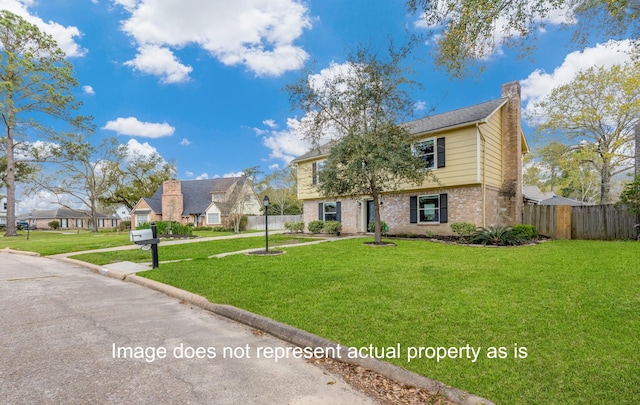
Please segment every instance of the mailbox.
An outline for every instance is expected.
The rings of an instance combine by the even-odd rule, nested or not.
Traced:
[[[154,239],[152,229],[143,229],[141,230],[132,230],[130,233],[130,241],[139,244],[152,244]]]

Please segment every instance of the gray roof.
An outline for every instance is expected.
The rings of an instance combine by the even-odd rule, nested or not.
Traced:
[[[430,116],[417,120],[402,124],[408,128],[411,134],[418,135],[463,125],[471,125],[484,120],[491,116],[497,110],[509,99],[506,98],[500,98],[471,106],[451,111]],[[316,147],[292,161],[294,163],[311,159],[317,157],[328,155],[332,145],[330,142]]]
[[[246,177],[230,177],[228,178],[222,178],[181,181],[181,192],[183,196],[183,209],[182,216],[186,216],[194,214],[203,214],[212,201],[211,193],[220,192],[226,192],[237,182],[239,187],[243,187]],[[163,185],[160,185],[151,198],[144,199],[153,211],[158,214],[162,213],[162,205],[161,201],[163,192]]]
[[[18,219],[29,219],[29,215],[31,214],[33,219],[59,219],[66,218],[70,219],[79,218],[90,218],[92,213],[88,210],[72,209],[61,207],[61,208],[42,210],[34,210],[29,213],[23,214],[17,216]],[[110,214],[100,213],[96,213],[97,218],[118,219],[116,216]]]
[[[554,196],[541,201],[537,205],[558,205],[575,206],[579,206],[594,205],[592,204],[560,196]]]
[[[471,106],[451,111],[430,116],[403,124],[407,126],[412,134],[416,135],[462,125],[470,125],[485,120],[490,116],[508,100],[507,98],[500,98]]]

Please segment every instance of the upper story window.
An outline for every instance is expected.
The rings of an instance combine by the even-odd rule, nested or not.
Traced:
[[[436,158],[437,160],[435,140],[434,138],[418,142],[414,144],[414,154],[421,159],[424,163],[426,169],[432,169],[436,167]]]
[[[445,137],[433,138],[423,140],[415,143],[413,147],[414,154],[424,162],[426,169],[432,169],[445,167]]]
[[[320,172],[324,166],[325,162],[324,160],[320,160],[322,161],[313,162],[312,165],[312,185],[316,185],[320,184],[319,175]]]

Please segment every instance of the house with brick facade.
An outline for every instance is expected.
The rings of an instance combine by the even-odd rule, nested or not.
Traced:
[[[523,202],[522,189],[522,159],[529,149],[521,124],[521,92],[519,82],[503,84],[501,98],[405,123],[413,137],[413,150],[421,155],[427,166],[440,182],[426,181],[420,186],[408,184],[400,185],[399,189],[382,195],[380,209],[381,218],[389,227],[390,233],[437,234],[451,234],[450,222],[470,222],[478,226],[513,225],[521,222]],[[317,175],[330,151],[331,143],[320,146],[293,160],[297,167],[298,183],[298,197],[304,203],[304,221],[323,220],[337,220],[342,222],[342,232],[353,233],[366,232],[374,214],[373,200],[367,195],[352,197],[320,195],[317,185]]]
[[[95,219],[97,223],[95,227],[93,225],[93,218],[90,210],[80,209],[73,209],[65,207],[41,210],[35,210],[16,216],[20,220],[26,220],[33,229],[50,229],[49,223],[53,221],[57,221],[60,230],[90,230],[94,228],[98,230],[105,229],[113,229],[117,228],[121,221],[116,215],[99,212],[96,215]]]
[[[183,224],[192,223],[197,226],[224,226],[226,218],[231,214],[254,215],[260,215],[262,206],[254,190],[252,182],[248,177],[232,177],[226,178],[180,181],[182,180],[169,180],[164,182],[150,198],[142,198],[133,208],[131,212],[132,227],[136,227],[144,223],[158,221],[175,221]]]

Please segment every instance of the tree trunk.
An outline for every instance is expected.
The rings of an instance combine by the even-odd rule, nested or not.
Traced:
[[[5,236],[17,236],[16,217],[15,207],[16,203],[15,192],[15,171],[16,167],[14,155],[14,143],[12,130],[11,126],[7,126],[7,138],[6,142],[7,162],[6,185],[7,195],[7,224]]]
[[[374,230],[374,241],[376,244],[381,243],[381,226],[379,198],[379,193],[375,192],[372,194],[374,209],[375,223],[374,221],[375,226]]]
[[[611,177],[609,167],[606,163],[603,163],[603,167],[601,173],[601,187],[600,204],[609,204],[609,199],[610,189]]]

